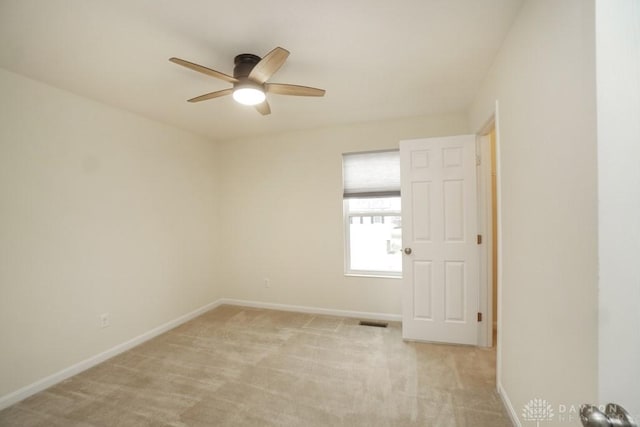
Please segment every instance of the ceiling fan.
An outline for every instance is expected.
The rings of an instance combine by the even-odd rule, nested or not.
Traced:
[[[290,53],[285,48],[277,47],[262,58],[253,54],[240,54],[235,57],[233,76],[175,57],[168,59],[172,62],[201,73],[232,83],[234,87],[205,94],[188,100],[188,102],[198,102],[220,97],[230,95],[238,102],[245,105],[253,105],[257,111],[266,116],[272,112],[266,98],[267,93],[298,96],[324,96],[325,90],[312,87],[278,83],[267,83],[268,79],[283,65]]]

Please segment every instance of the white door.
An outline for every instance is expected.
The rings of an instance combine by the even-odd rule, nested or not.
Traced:
[[[403,335],[404,339],[477,345],[478,319],[479,270],[477,238],[476,170],[475,135],[400,141],[403,245],[405,249],[403,257]]]

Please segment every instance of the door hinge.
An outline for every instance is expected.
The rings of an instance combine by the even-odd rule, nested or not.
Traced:
[[[477,243],[478,245],[482,244],[482,235],[478,234],[477,237]]]
[[[482,321],[482,317],[483,317],[481,312],[478,312],[477,315],[477,321],[480,322]]]
[[[476,164],[477,166],[481,165],[481,156],[480,154],[476,154]]]

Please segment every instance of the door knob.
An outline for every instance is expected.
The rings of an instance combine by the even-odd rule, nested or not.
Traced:
[[[410,255],[412,253],[412,249],[409,247],[408,247],[404,249],[404,253],[408,255]]]
[[[628,413],[624,408],[616,404],[608,403],[604,413],[595,406],[591,405],[583,405],[580,411],[580,419],[584,427],[609,427],[613,426],[626,427],[637,427],[637,425]]]

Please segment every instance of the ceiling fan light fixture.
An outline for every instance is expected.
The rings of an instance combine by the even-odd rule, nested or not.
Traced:
[[[234,59],[233,75],[229,75],[204,66],[175,57],[168,59],[174,63],[192,70],[233,84],[233,87],[204,94],[187,100],[194,103],[221,97],[228,95],[232,95],[235,101],[241,104],[255,107],[256,111],[264,116],[270,114],[271,110],[266,98],[266,93],[281,95],[300,96],[324,96],[326,90],[305,86],[267,82],[271,77],[283,64],[289,55],[289,51],[278,46],[262,57],[246,53],[237,55]]]
[[[235,101],[241,104],[250,106],[259,104],[265,101],[266,97],[264,91],[259,88],[252,86],[241,86],[235,88],[233,92],[233,97]]]

